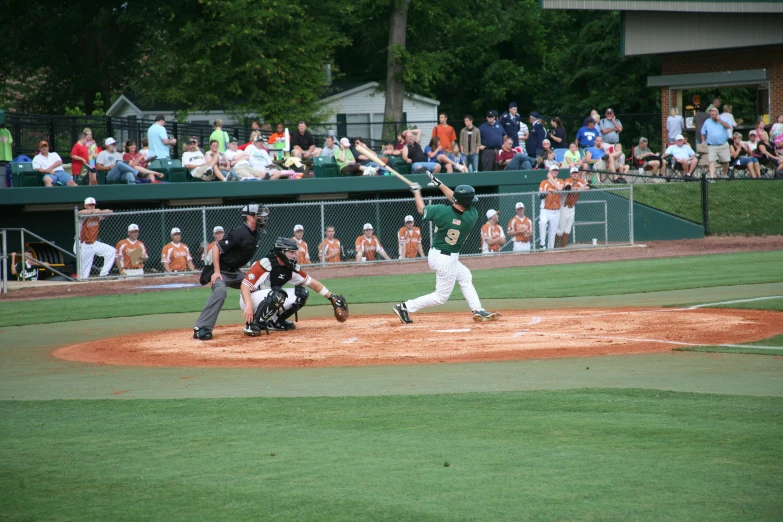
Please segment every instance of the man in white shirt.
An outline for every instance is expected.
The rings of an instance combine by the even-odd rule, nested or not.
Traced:
[[[246,179],[259,178],[263,178],[263,174],[259,172],[255,172],[250,165],[249,160],[249,156],[247,152],[238,149],[238,142],[236,138],[232,138],[228,143],[226,152],[224,153],[225,157],[229,162],[233,172],[234,172],[237,179],[241,181]]]
[[[47,141],[41,141],[39,144],[39,153],[33,159],[32,165],[35,170],[43,175],[43,182],[46,187],[51,187],[57,182],[69,186],[77,186],[72,177],[62,167],[63,163],[61,158],[57,153],[49,152],[49,145]]]
[[[321,151],[320,156],[334,156],[335,150],[335,140],[334,136],[329,135],[326,139],[325,144]]]
[[[698,163],[698,158],[692,148],[685,143],[683,135],[680,134],[676,136],[674,144],[669,146],[663,154],[662,159],[672,156],[675,162],[681,164],[684,175],[691,177]]]
[[[519,147],[523,154],[527,155],[526,146],[526,141],[529,135],[529,130],[528,126],[524,122],[520,121],[520,127],[518,133]]]
[[[96,159],[96,169],[99,171],[107,171],[107,181],[111,182],[124,180],[129,184],[136,183],[137,175],[144,174],[146,178],[152,181],[155,179],[156,172],[139,166],[134,168],[124,162],[121,153],[117,151],[116,142],[111,136],[104,141],[105,149],[99,153]]]
[[[253,144],[249,145],[245,150],[248,154],[248,160],[251,168],[256,172],[260,173],[263,179],[277,179],[281,176],[279,170],[271,168],[275,165],[267,152],[262,147],[263,139],[261,136],[257,136]]]
[[[198,147],[198,142],[192,139],[188,141],[189,150],[182,155],[182,163],[185,168],[189,169],[192,177],[206,181],[211,181],[215,179],[214,169],[218,169],[217,164],[219,160],[219,155],[213,155],[212,161],[208,163],[202,151]]]

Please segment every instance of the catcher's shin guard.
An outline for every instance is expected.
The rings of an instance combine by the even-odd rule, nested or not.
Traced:
[[[263,324],[279,311],[288,296],[284,291],[274,288],[258,306],[255,311],[253,323],[261,325]]]
[[[294,291],[296,298],[294,302],[290,308],[286,309],[278,314],[277,324],[285,326],[287,330],[293,329],[295,328],[294,324],[286,320],[294,314],[296,322],[298,322],[298,310],[304,307],[309,296],[308,290],[302,286],[297,286]]]

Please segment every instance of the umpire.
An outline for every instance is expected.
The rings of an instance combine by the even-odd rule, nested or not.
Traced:
[[[245,219],[244,223],[230,232],[221,240],[216,242],[211,249],[205,253],[205,265],[200,278],[200,284],[212,287],[212,293],[209,297],[195,325],[193,338],[200,340],[212,340],[212,331],[227,296],[226,286],[239,289],[246,274],[238,269],[247,264],[256,252],[258,232],[266,226],[269,214],[269,210],[263,205],[251,203],[242,208],[241,214]]]

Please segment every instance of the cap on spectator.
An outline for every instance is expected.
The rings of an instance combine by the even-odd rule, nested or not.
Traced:
[[[509,109],[512,108],[516,108],[517,106],[518,105],[514,102],[510,102],[508,107]]]
[[[749,136],[752,135],[757,135],[757,134],[756,130],[752,130],[749,132]]]
[[[304,231],[304,229],[303,225],[299,224],[296,224],[294,227],[294,232],[300,231]]]
[[[407,215],[406,217],[405,215],[404,221],[405,223],[410,222],[414,222],[414,219],[412,215]]]
[[[238,139],[235,137],[231,137],[228,142],[229,143],[238,143]]]
[[[570,173],[578,173],[580,171],[579,167],[573,167],[570,169]]]
[[[256,136],[254,142],[264,141],[264,137],[260,134]]]
[[[350,147],[350,140],[346,137],[344,137],[340,139],[340,144],[346,147]]]
[[[612,108],[608,108],[605,110],[605,114],[613,114],[613,110]]]
[[[373,228],[372,224],[368,223],[367,223],[363,225],[363,230],[373,230]],[[343,139],[345,139],[344,137]]]
[[[213,234],[219,232],[224,232],[224,228],[223,227],[218,225],[213,228]]]
[[[517,202],[515,206],[515,209],[525,208],[525,205],[521,202]]]
[[[130,224],[128,227],[128,232],[135,231],[139,231],[139,226],[136,224]]]
[[[542,117],[543,116],[536,111],[532,111],[529,115],[537,119],[541,119]]]
[[[489,111],[488,111],[487,115],[488,119],[490,117],[497,117],[497,112],[493,110]]]
[[[107,146],[114,144],[116,144],[115,138],[109,137],[107,138],[106,138],[104,143],[106,147]]]
[[[675,138],[675,140],[684,140],[684,136],[682,134],[678,134]]]
[[[96,204],[96,200],[92,197],[89,197],[84,200],[84,205],[88,205],[90,204],[94,205]]]
[[[486,218],[489,219],[491,218],[498,213],[497,211],[493,209],[489,209],[486,213]]]
[[[180,234],[181,234],[181,230],[177,227],[175,227],[171,229],[171,235]]]
[[[45,145],[47,146],[49,145],[47,141],[45,140],[43,140],[39,142],[38,147],[39,149]]]
[[[554,164],[550,166],[549,169],[550,173],[552,171],[558,171],[559,169],[559,167],[555,164]]]

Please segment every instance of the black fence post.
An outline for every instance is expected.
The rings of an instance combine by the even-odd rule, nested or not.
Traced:
[[[180,145],[180,139],[178,129],[178,125],[177,121],[173,121],[173,137],[177,140],[177,144],[174,147],[174,152],[172,156],[171,155],[172,159],[179,159],[179,153],[178,153]]]
[[[106,116],[108,117],[105,117],[106,121],[106,125],[107,135],[112,137],[114,136],[113,129],[112,119],[110,116]]]
[[[49,138],[48,140],[49,144],[49,150],[52,151],[56,150],[55,132],[54,123],[54,117],[49,115],[48,120],[48,124],[49,130],[48,128]]]
[[[709,210],[708,189],[708,185],[709,185],[707,177],[703,174],[701,178],[701,188],[702,210],[703,227],[704,227],[705,236],[709,235]]]

